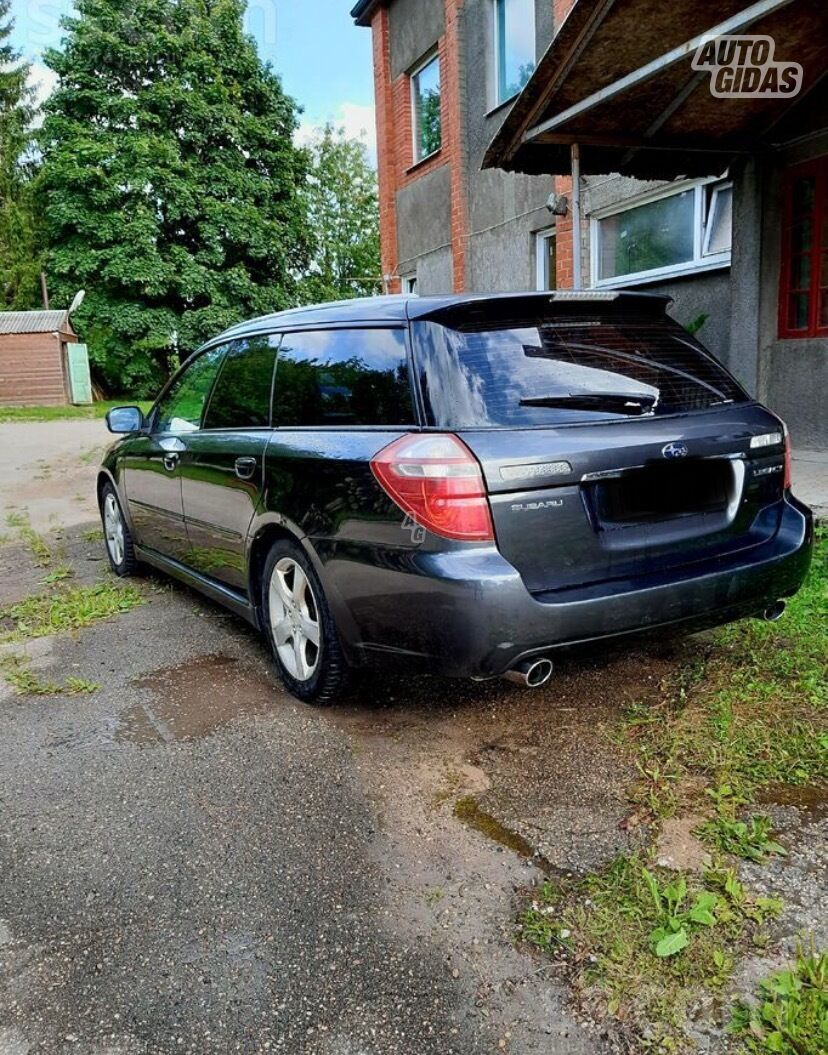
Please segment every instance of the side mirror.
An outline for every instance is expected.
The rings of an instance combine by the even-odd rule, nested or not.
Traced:
[[[142,411],[135,406],[114,407],[106,413],[106,423],[110,432],[117,434],[127,434],[140,431],[144,426],[144,417]]]

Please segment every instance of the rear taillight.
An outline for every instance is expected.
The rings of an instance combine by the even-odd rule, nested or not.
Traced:
[[[791,490],[792,484],[792,451],[790,433],[786,425],[783,424],[785,449],[784,456],[784,482],[783,486],[785,491]]]
[[[451,434],[420,434],[401,437],[377,453],[371,463],[373,473],[388,496],[421,526],[431,532],[446,538],[467,541],[493,541],[494,535],[490,511],[480,466],[471,452],[459,438]]]

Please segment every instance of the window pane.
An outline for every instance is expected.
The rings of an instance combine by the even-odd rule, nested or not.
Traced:
[[[793,257],[791,268],[791,277],[790,286],[792,290],[806,290],[810,288],[811,276],[811,258],[810,254]]]
[[[811,176],[795,181],[793,188],[793,210],[794,214],[799,216],[808,215],[813,211],[814,204],[815,182],[815,178]]]
[[[791,251],[794,253],[805,252],[810,250],[812,246],[812,223],[811,218],[794,224],[792,231],[791,242]]]
[[[517,94],[529,80],[535,67],[535,0],[496,0],[496,22],[498,102],[503,102]]]
[[[173,386],[159,404],[155,418],[154,431],[180,433],[191,432],[199,429],[205,404],[227,346],[220,346],[203,353],[185,369]]]
[[[274,424],[282,426],[338,425],[349,426],[412,424],[413,420],[404,332],[400,330],[367,329],[306,332],[285,335],[278,357],[274,406]]]
[[[788,327],[791,329],[802,329],[806,328],[808,324],[809,306],[809,295],[805,293],[791,295],[789,299],[788,320]]]
[[[694,190],[690,189],[677,194],[633,208],[599,221],[600,243],[600,278],[608,278],[636,273],[692,261],[694,256]]]
[[[823,289],[820,294],[820,303],[819,326],[822,327],[828,327],[828,290]]]
[[[270,404],[273,373],[279,337],[274,335],[264,335],[235,343],[229,350],[211,398],[204,427],[209,429],[228,428],[264,428],[270,425]]]
[[[436,56],[413,77],[413,115],[415,146],[415,160],[421,160],[441,148],[440,75],[439,60]]]
[[[731,247],[732,209],[733,192],[732,187],[722,187],[712,191],[706,234],[707,253],[711,255],[729,251]]]

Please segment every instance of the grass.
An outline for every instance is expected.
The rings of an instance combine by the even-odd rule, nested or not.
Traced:
[[[69,677],[63,685],[41,679],[34,672],[24,667],[16,667],[6,672],[4,676],[7,683],[11,685],[16,694],[26,696],[78,695],[95,693],[100,688],[99,684],[75,677]]]
[[[828,538],[820,538],[809,579],[778,624],[746,620],[718,631],[664,687],[661,705],[631,708],[621,738],[635,752],[642,779],[635,798],[658,818],[668,816],[687,806],[686,789],[701,786],[720,799],[719,810],[732,813],[751,801],[760,789],[770,784],[803,785],[824,781],[828,768],[828,656],[825,647],[826,619],[828,612]]]
[[[91,586],[60,587],[51,592],[30,597],[0,610],[0,643],[18,641],[82,628],[100,620],[124,613],[142,604],[144,599],[141,593],[134,585],[108,581]]]
[[[792,967],[775,973],[760,984],[756,1005],[741,1004],[731,1022],[731,1032],[741,1041],[741,1050],[752,1055],[823,1055],[828,1049],[828,953],[805,952],[800,950]]]
[[[7,526],[15,530],[19,538],[26,545],[30,552],[35,565],[39,567],[47,567],[51,564],[53,555],[49,546],[40,534],[32,528],[27,512],[13,511],[7,514],[6,521]]]
[[[629,794],[637,817],[657,829],[660,819],[696,811],[709,816],[696,831],[710,849],[715,866],[701,875],[663,872],[651,866],[653,851],[639,850],[569,888],[546,883],[520,918],[521,938],[567,963],[580,1001],[600,1016],[611,1015],[631,1036],[636,1050],[692,1051],[686,1032],[686,1012],[701,993],[721,990],[737,957],[750,942],[761,947],[766,938],[763,924],[781,908],[777,902],[752,896],[742,885],[731,863],[736,859],[760,861],[786,852],[773,836],[770,821],[755,810],[756,797],[771,786],[794,786],[819,795],[828,794],[828,654],[824,645],[828,605],[828,537],[820,537],[810,577],[778,624],[744,620],[688,645],[689,657],[662,683],[657,701],[631,706],[615,739],[635,760],[641,778]],[[824,991],[825,954],[798,960],[801,985],[774,975],[758,1009],[742,1009],[734,1027],[751,1055],[778,1052],[788,1055],[816,1055],[828,1050],[817,1029],[828,1030]],[[820,976],[822,989],[806,979]]]
[[[90,406],[44,406],[0,407],[0,424],[12,422],[46,422],[56,420],[79,419],[89,420],[103,417],[112,408],[125,405],[138,405],[146,415],[152,405],[150,401],[134,401],[125,396],[120,400],[98,402]]]
[[[687,1010],[703,988],[721,989],[729,978],[737,948],[750,941],[760,945],[765,941],[763,925],[781,909],[779,901],[750,895],[731,868],[711,868],[701,876],[671,873],[651,868],[644,854],[620,857],[605,870],[564,891],[546,882],[519,920],[522,939],[568,962],[574,986],[583,1003],[598,1005],[603,1013],[616,1017],[642,1050],[685,1051],[684,1023]]]

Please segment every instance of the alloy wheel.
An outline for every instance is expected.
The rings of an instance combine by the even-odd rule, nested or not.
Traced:
[[[321,637],[319,612],[311,583],[302,567],[293,558],[283,557],[275,565],[269,587],[269,609],[270,623],[277,655],[290,675],[299,682],[308,681],[313,675],[319,663]]]
[[[125,551],[124,526],[121,512],[116,497],[111,492],[106,495],[104,506],[104,525],[107,548],[114,565],[119,566],[123,563]]]

